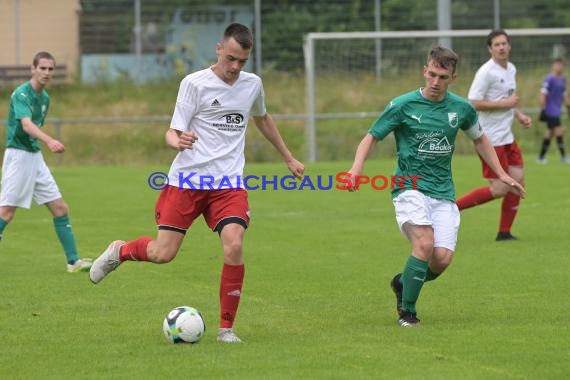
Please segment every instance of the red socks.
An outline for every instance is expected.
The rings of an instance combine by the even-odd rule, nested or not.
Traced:
[[[482,187],[476,189],[465,195],[456,200],[457,205],[459,210],[461,210],[476,206],[485,203],[494,199],[490,189],[490,187]]]
[[[512,192],[508,192],[503,198],[501,208],[499,232],[509,232],[514,221],[520,201],[520,197]],[[472,207],[485,203],[493,199],[491,191],[489,187],[483,187],[474,190],[456,200],[457,205],[459,210],[463,210]]]
[[[234,265],[224,264],[222,271],[220,285],[220,328],[231,328],[235,319],[241,296],[241,291],[243,284],[245,269],[244,265]],[[141,237],[136,240],[127,242],[121,247],[119,255],[121,261],[148,261],[147,251],[147,247],[152,238],[148,237]]]
[[[224,264],[223,266],[220,285],[220,328],[232,328],[236,316],[241,294],[245,270],[244,269],[244,264],[235,266],[234,265]]]
[[[141,237],[133,241],[130,241],[121,246],[119,255],[121,261],[148,261],[147,252],[147,247],[149,243],[153,239],[149,237]]]
[[[520,201],[520,197],[512,192],[508,192],[502,200],[500,221],[499,232],[510,232],[513,223],[517,212]]]

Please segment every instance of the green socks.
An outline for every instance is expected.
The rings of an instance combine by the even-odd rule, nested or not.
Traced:
[[[432,272],[430,268],[428,267],[427,269],[425,281],[426,282],[434,280],[438,277],[439,277],[441,273],[436,273]]]
[[[67,262],[71,264],[78,260],[79,258],[77,251],[74,234],[70,224],[69,217],[66,215],[54,218],[53,221],[56,233],[65,252]],[[2,235],[4,230],[8,223],[4,220],[0,218],[0,240],[2,239]]]
[[[426,273],[428,269],[428,262],[419,259],[411,255],[410,255],[405,266],[401,279],[403,285],[402,304],[402,310],[409,312],[416,313],[416,303],[425,280],[426,280]]]
[[[63,215],[65,216],[55,217],[53,221],[56,233],[64,250],[68,263],[71,264],[78,260],[79,258],[77,251],[75,239],[68,215]]]
[[[2,238],[3,232],[8,223],[4,220],[0,218],[0,240],[2,240]]]

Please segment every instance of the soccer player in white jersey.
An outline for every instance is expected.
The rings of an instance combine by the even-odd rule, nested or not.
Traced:
[[[13,219],[18,208],[30,208],[32,200],[41,205],[45,205],[53,215],[54,228],[66,255],[67,271],[71,273],[88,271],[91,265],[91,259],[85,258],[81,259],[78,255],[75,238],[68,214],[70,209],[62,196],[51,172],[45,162],[41,150],[40,142],[44,143],[52,153],[62,153],[65,149],[63,144],[41,130],[50,107],[50,98],[45,88],[51,79],[56,65],[54,57],[48,52],[39,52],[34,56],[31,68],[31,79],[17,87],[11,95],[8,116],[6,139],[6,148],[3,159],[0,199],[0,241],[6,227]]]
[[[252,33],[246,26],[233,22],[225,30],[222,41],[216,45],[217,63],[208,68],[186,76],[181,82],[170,128],[166,133],[166,144],[178,152],[169,172],[169,186],[162,190],[156,204],[155,217],[159,232],[156,239],[144,236],[132,241],[114,241],[93,264],[90,273],[91,282],[97,283],[126,260],[166,263],[174,259],[192,222],[202,214],[209,227],[218,233],[221,240],[224,260],[220,285],[220,320],[218,340],[227,343],[241,342],[240,338],[232,330],[239,303],[244,276],[243,244],[244,234],[249,222],[250,214],[246,192],[239,182],[243,172],[245,135],[250,115],[266,139],[270,141],[281,155],[289,170],[298,178],[303,178],[304,165],[294,158],[284,142],[273,119],[266,110],[262,83],[259,77],[241,70],[248,60],[253,43]]]
[[[397,97],[391,101],[358,146],[353,164],[349,172],[355,190],[358,176],[362,175],[365,160],[378,141],[383,139],[393,132],[396,140],[398,161],[395,175],[407,179],[403,185],[394,186],[392,197],[398,225],[411,244],[411,251],[403,270],[392,279],[391,286],[396,296],[399,326],[412,328],[420,323],[416,313],[416,304],[424,282],[435,280],[450,264],[454,255],[460,220],[460,215],[455,203],[455,194],[451,170],[451,161],[455,146],[455,139],[460,129],[474,142],[476,150],[496,173],[499,179],[519,194],[524,195],[524,189],[502,169],[493,147],[478,123],[476,111],[467,100],[449,91],[448,86],[455,80],[458,57],[453,51],[442,46],[436,46],[430,50],[423,72],[426,86]]]
[[[524,185],[523,155],[512,133],[512,126],[515,118],[526,128],[531,127],[532,121],[530,117],[516,108],[519,102],[519,98],[516,93],[516,67],[508,60],[511,48],[510,38],[504,30],[493,30],[488,36],[487,41],[488,49],[491,56],[490,60],[483,64],[476,73],[468,94],[468,99],[479,112],[479,121],[485,133],[492,142],[504,170],[517,181]],[[461,197],[457,201],[458,209],[462,210],[482,204],[497,198],[503,197],[500,217],[499,230],[496,237],[496,241],[517,240],[510,232],[520,203],[520,196],[500,180],[495,173],[482,159],[482,165],[483,177],[490,181],[490,186],[480,187]]]

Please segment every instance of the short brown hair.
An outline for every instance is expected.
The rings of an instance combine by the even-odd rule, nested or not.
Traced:
[[[497,37],[502,35],[506,37],[509,44],[511,43],[510,38],[510,37],[506,32],[505,30],[501,29],[495,29],[490,32],[487,38],[487,46],[490,47],[492,46],[493,39]]]
[[[43,59],[48,59],[54,61],[55,64],[55,59],[51,53],[45,51],[41,51],[36,54],[33,59],[33,66],[36,67],[38,66],[40,60]]]
[[[244,49],[251,49],[253,46],[253,37],[252,33],[249,28],[242,24],[236,23],[232,23],[225,28],[223,41],[226,41],[232,38]]]
[[[429,52],[427,58],[427,62],[433,61],[436,65],[442,68],[449,70],[454,74],[459,61],[459,56],[455,52],[448,48],[441,45],[435,45]]]

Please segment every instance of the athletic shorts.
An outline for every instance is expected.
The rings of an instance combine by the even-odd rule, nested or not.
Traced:
[[[39,206],[61,198],[62,196],[54,179],[44,160],[43,156],[41,152],[28,152],[23,150],[11,148],[7,148],[4,153],[2,172],[0,199],[0,206],[12,206],[29,209],[33,199]]]
[[[173,186],[167,186],[161,193],[156,203],[155,214],[156,223],[159,229],[176,231],[185,234],[193,222],[198,216],[203,215],[208,226],[214,231],[220,232],[223,227],[230,223],[237,223],[247,229],[250,219],[250,213],[247,196],[247,192],[243,189],[201,190],[183,189]]]
[[[402,233],[407,237],[403,228],[405,223],[413,225],[428,226],[432,226],[434,233],[434,247],[442,247],[454,251],[456,245],[460,222],[460,214],[455,202],[447,200],[435,199],[425,195],[419,191],[415,190],[406,190],[393,199],[397,222]]]
[[[513,143],[501,146],[496,146],[494,147],[502,168],[507,172],[510,166],[523,167],[524,163],[522,153],[516,141],[513,141]],[[487,179],[497,179],[498,177],[495,172],[491,169],[483,159],[479,156],[482,163],[482,169],[483,177]]]
[[[543,121],[546,123],[548,129],[552,129],[558,127],[559,127],[562,125],[560,117],[552,117],[545,115],[545,117]]]

